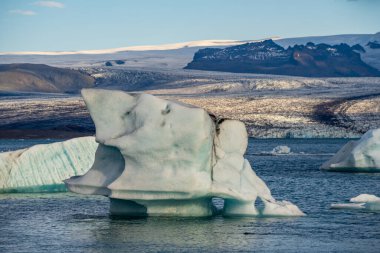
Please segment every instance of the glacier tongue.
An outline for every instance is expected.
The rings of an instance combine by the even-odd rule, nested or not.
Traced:
[[[257,176],[243,156],[246,150],[248,141],[246,128],[242,122],[234,120],[219,120],[212,117],[203,109],[162,99],[146,94],[130,94],[120,91],[85,89],[82,94],[96,127],[96,140],[99,144],[94,163],[89,171],[82,176],[65,180],[68,189],[76,193],[105,195],[111,198],[111,214],[134,216],[159,215],[172,216],[208,216],[213,214],[215,210],[211,200],[214,196],[225,199],[223,215],[258,215],[297,216],[304,215],[298,208],[289,202],[276,202],[265,183]],[[266,209],[262,213],[253,205],[258,197],[264,202]]]
[[[66,191],[63,180],[68,177],[82,174],[87,171],[93,162],[95,151],[98,145],[95,141],[95,137],[83,137],[55,143],[36,145],[25,149],[8,152],[0,153],[0,193],[11,192],[41,192]]]

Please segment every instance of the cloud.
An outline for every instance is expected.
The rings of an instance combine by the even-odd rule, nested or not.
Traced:
[[[33,4],[35,5],[44,7],[55,8],[64,8],[64,4],[60,2],[54,1],[38,1]]]
[[[9,13],[22,15],[31,16],[36,15],[37,13],[31,10],[24,10],[16,9],[14,10],[10,10]]]

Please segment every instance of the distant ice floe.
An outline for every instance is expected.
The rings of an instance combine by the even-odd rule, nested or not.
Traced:
[[[289,154],[291,153],[291,151],[290,147],[283,145],[279,145],[281,146],[276,146],[270,153],[274,155]]]
[[[362,194],[350,199],[349,203],[337,203],[331,204],[331,208],[334,209],[360,209],[370,211],[380,211],[380,198],[374,195],[366,194]]]
[[[278,146],[277,146],[270,151],[265,151],[257,153],[253,153],[253,155],[262,156],[270,156],[285,155],[294,154],[291,151],[290,147],[289,147],[285,145],[280,145]]]
[[[324,163],[320,168],[323,169],[333,171],[360,172],[380,172],[380,128],[376,129],[370,130],[363,135],[358,141],[350,141],[345,145],[329,160]]]
[[[285,145],[281,145],[277,146],[270,151],[264,151],[255,153],[251,153],[251,155],[260,156],[285,156],[289,155],[306,156],[314,156],[331,155],[335,155],[332,153],[314,153],[298,152],[292,152],[290,147]]]

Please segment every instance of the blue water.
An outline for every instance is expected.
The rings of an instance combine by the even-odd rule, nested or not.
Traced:
[[[331,203],[342,202],[361,193],[380,194],[380,173],[360,174],[329,172],[319,170],[319,166],[349,140],[339,139],[280,139],[262,140],[250,139],[246,156],[259,176],[268,184],[276,198],[290,200],[298,205],[308,216],[297,218],[226,218],[219,216],[208,218],[166,218],[118,219],[108,216],[108,199],[100,196],[83,196],[67,193],[45,194],[0,194],[0,252],[189,252],[235,252],[240,251],[253,252],[380,252],[380,213],[355,210],[333,210],[328,207]],[[37,140],[11,141],[0,140],[0,150],[14,149],[34,144]],[[277,145],[288,145],[293,153],[281,156],[263,156],[258,154],[270,151]]]

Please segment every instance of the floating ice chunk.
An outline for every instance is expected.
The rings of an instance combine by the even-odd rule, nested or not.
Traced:
[[[339,150],[330,160],[325,162],[320,168],[333,171],[340,171],[363,172],[380,172],[380,128],[378,129],[370,130],[363,135],[360,140],[356,141],[350,141]]]
[[[268,156],[285,155],[292,154],[290,147],[289,147],[285,145],[279,145],[281,146],[277,146],[270,151],[266,151],[255,154],[257,155]]]
[[[297,206],[292,203],[288,201],[278,201],[272,202],[264,201],[265,206],[261,214],[263,216],[303,216],[305,215]]]
[[[380,198],[374,195],[366,194],[361,194],[351,199],[350,200],[351,203],[343,203],[331,204],[331,208],[336,209],[362,209],[372,211],[380,211]]]
[[[380,211],[380,201],[372,201],[374,202],[369,202],[365,203],[365,208],[370,211]]]
[[[366,194],[361,194],[355,197],[350,199],[350,202],[363,203],[376,201],[380,201],[380,198],[374,195]]]
[[[118,215],[137,216],[155,215],[176,216],[209,216],[216,212],[211,200],[215,197],[224,198],[223,215],[260,215],[254,204],[257,198],[272,204],[270,215],[304,215],[301,211],[289,202],[276,202],[265,183],[257,176],[243,156],[247,148],[248,138],[245,126],[242,122],[234,120],[215,120],[203,109],[162,99],[146,94],[130,94],[120,91],[85,89],[82,94],[96,127],[96,140],[99,144],[94,164],[85,175],[64,180],[68,189],[74,192],[85,194],[97,194],[107,196],[111,199],[110,213]]]
[[[334,204],[331,204],[331,208],[334,209],[365,209],[365,203],[338,203]]]
[[[283,145],[279,145],[281,146],[276,146],[270,153],[274,155],[278,155],[287,154],[291,153],[291,151],[290,147]]]
[[[66,191],[63,180],[68,177],[78,175],[85,173],[93,162],[95,151],[98,145],[95,141],[95,137],[83,137],[72,139],[67,141],[48,144],[36,145],[25,149],[8,152],[0,153],[0,192],[43,192]]]

